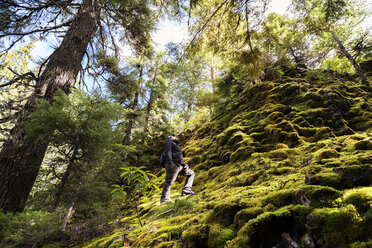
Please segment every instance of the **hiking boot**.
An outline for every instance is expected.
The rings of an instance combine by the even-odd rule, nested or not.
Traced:
[[[183,190],[181,194],[181,196],[191,195],[195,195],[196,193],[191,190]]]

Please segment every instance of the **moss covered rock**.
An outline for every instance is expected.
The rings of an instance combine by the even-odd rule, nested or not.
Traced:
[[[182,239],[185,248],[192,248],[197,247],[204,248],[208,248],[209,225],[201,224],[202,225],[197,225],[189,227],[189,228],[182,233]]]
[[[210,225],[210,229],[208,243],[208,247],[222,248],[225,247],[225,246],[227,242],[235,237],[235,231],[229,228],[224,228],[221,224],[214,224]]]

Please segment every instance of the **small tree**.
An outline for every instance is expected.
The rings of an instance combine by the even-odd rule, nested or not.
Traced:
[[[96,170],[100,163],[95,163],[103,157],[104,151],[109,148],[115,142],[112,124],[117,118],[118,105],[101,98],[98,94],[88,95],[79,90],[75,90],[73,94],[67,95],[62,91],[57,92],[52,104],[42,99],[37,110],[31,116],[31,120],[26,127],[28,142],[36,144],[42,140],[47,140],[50,145],[49,150],[50,162],[47,163],[47,174],[52,174],[54,178],[46,177],[44,185],[51,185],[55,180],[55,189],[53,202],[51,208],[55,209],[64,195],[66,195],[66,187],[72,184],[72,193],[69,200],[73,201],[81,187],[87,183],[82,177],[90,173],[97,174]],[[83,180],[84,184],[80,183]]]
[[[143,226],[139,213],[139,203],[141,196],[146,196],[150,191],[154,190],[159,190],[158,186],[159,182],[158,178],[153,174],[146,170],[143,169],[147,168],[143,166],[141,167],[121,167],[120,169],[124,171],[120,176],[123,178],[123,185],[113,185],[114,189],[112,191],[113,197],[117,197],[121,200],[123,204],[129,204],[135,207],[138,219],[141,226]]]

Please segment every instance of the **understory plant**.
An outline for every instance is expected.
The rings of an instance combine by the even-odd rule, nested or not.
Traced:
[[[120,199],[121,203],[126,205],[128,204],[135,207],[138,219],[141,226],[143,226],[139,213],[139,202],[141,197],[146,196],[153,190],[159,190],[158,183],[159,185],[159,178],[155,175],[151,173],[147,170],[145,170],[145,165],[140,167],[123,167],[119,168],[124,172],[119,176],[123,179],[121,185],[113,185],[114,188],[111,192],[113,196],[113,199]]]

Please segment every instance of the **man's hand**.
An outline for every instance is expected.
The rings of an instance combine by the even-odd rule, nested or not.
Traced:
[[[171,170],[172,168],[172,170],[176,168],[176,165],[175,164],[170,164],[169,166]]]
[[[183,169],[187,174],[188,169],[189,171],[189,166],[186,164],[183,165]]]

